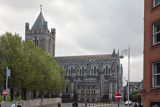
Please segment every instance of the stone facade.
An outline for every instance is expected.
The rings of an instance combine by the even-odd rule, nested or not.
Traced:
[[[114,54],[98,55],[76,56],[56,57],[56,59],[60,65],[64,69],[65,73],[66,85],[66,89],[63,93],[64,96],[68,96],[71,99],[77,99],[82,102],[85,101],[92,102],[96,102],[104,99],[113,100],[114,98],[114,94],[121,91],[122,83],[122,75],[123,71],[122,66],[120,63],[118,52],[117,55],[114,50],[113,53]]]
[[[113,100],[114,98],[114,94],[121,91],[122,83],[122,79],[123,71],[121,63],[120,65],[119,52],[116,53],[114,49],[112,54],[98,55],[73,56],[55,57],[55,58],[60,65],[64,70],[65,78],[66,82],[65,89],[61,94],[63,99],[77,100],[83,102],[81,101],[95,102],[99,101],[103,99],[108,99]],[[40,13],[34,24],[30,30],[29,27],[29,23],[26,23],[25,30],[25,36],[26,40],[32,40],[35,44],[37,46],[41,48],[45,51],[47,52],[54,57],[55,49],[55,29],[51,29],[51,33],[48,29],[47,24],[42,14],[42,12],[40,12]]]

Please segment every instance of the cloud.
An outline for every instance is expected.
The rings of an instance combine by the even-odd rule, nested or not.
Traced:
[[[100,6],[98,3],[101,3],[99,2],[94,4],[90,3],[90,7],[88,10],[87,6],[87,4],[83,6],[84,8],[85,19],[81,19],[87,24],[80,25],[82,29],[82,33],[78,34],[79,36],[75,36],[75,40],[84,48],[87,48],[87,50],[97,51],[107,50],[111,51],[113,48],[120,49],[127,48],[129,44],[135,49],[138,48],[139,51],[133,51],[133,55],[135,55],[142,54],[143,34],[143,6],[140,5],[138,1],[123,3],[117,3],[113,0],[113,2],[103,1]],[[95,4],[96,4],[97,8],[95,8]],[[135,8],[135,4],[136,6],[138,8]],[[84,41],[83,45],[82,41]],[[122,1],[124,0],[119,0]],[[96,45],[94,44],[97,43]]]
[[[143,63],[143,55],[141,55],[134,57],[133,59],[133,56],[130,60],[130,70],[129,68],[130,72],[130,80],[133,81],[141,81],[143,77],[143,67],[142,69]],[[123,76],[125,80],[128,80],[128,58],[126,55],[121,61],[121,62],[123,65]]]
[[[22,11],[20,12],[25,11],[31,11],[32,10],[33,11],[36,7],[37,9],[37,5],[39,5],[43,3],[38,1],[40,0],[16,0],[12,1],[8,0],[1,0],[0,3],[0,4],[8,7],[13,10],[17,12],[18,11]],[[51,0],[47,0],[49,1]]]
[[[112,53],[113,49],[120,50],[120,51],[126,48],[130,45],[131,47],[131,57],[133,61],[132,65],[136,67],[135,73],[142,72],[142,66],[143,44],[143,0],[84,0],[49,0],[45,1],[33,0],[16,0],[12,1],[8,0],[0,0],[0,22],[1,34],[7,31],[20,33],[24,40],[24,26],[25,22],[29,22],[31,28],[40,11],[39,5],[43,3],[43,13],[45,18],[48,22],[49,28],[56,28],[56,56],[64,55],[62,56],[70,55],[93,54],[99,54]],[[142,79],[142,76],[138,77]]]
[[[76,0],[77,1],[70,0],[70,2],[61,0],[57,1],[50,4],[48,14],[51,13],[50,15],[53,19],[52,20],[51,18],[49,22],[54,19],[53,24],[54,22],[57,27],[56,28],[60,31],[56,33],[58,38],[62,36],[69,39],[70,38],[74,39],[74,41],[78,44],[71,47],[77,47],[77,45],[83,49],[88,50],[94,53],[106,53],[111,52],[114,48],[122,50],[122,49],[127,48],[130,43],[132,49],[137,51],[132,51],[132,55],[135,56],[141,54],[142,54],[143,42],[143,1],[135,0],[137,1],[125,1],[125,3],[124,4],[123,0],[116,1],[118,0],[109,1],[111,0],[100,0],[97,2],[96,0],[92,0],[92,2],[89,0],[84,1]],[[59,46],[59,42],[57,41],[57,42]],[[68,42],[65,43],[68,44]]]

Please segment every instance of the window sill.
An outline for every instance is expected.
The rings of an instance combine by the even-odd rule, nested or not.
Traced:
[[[160,86],[154,86],[156,87],[152,87],[151,90],[156,90],[154,91],[159,90],[160,90]]]
[[[157,6],[153,6],[151,10],[152,10],[152,12],[156,11],[159,7],[160,9],[160,4],[155,5]]]
[[[151,48],[154,48],[152,49],[160,47],[160,42],[156,42],[158,43],[152,44]]]

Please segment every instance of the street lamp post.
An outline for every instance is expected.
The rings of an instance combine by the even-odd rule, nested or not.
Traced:
[[[130,83],[129,84],[130,80],[130,47],[129,45],[128,52],[128,107],[129,107],[129,97],[130,91],[129,87]]]
[[[122,53],[127,53],[128,57],[128,83],[127,81],[128,87],[127,86],[128,90],[127,88],[128,91],[128,107],[129,107],[129,103],[130,97],[129,98],[130,90],[129,88],[131,87],[129,87],[130,83],[130,44],[128,48],[128,49],[123,50]]]

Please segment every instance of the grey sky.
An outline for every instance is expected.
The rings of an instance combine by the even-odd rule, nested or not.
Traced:
[[[0,3],[0,35],[8,31],[14,33],[19,33],[24,40],[24,28],[25,22],[29,22],[31,28],[40,11],[39,5],[43,3],[43,13],[44,17],[48,22],[49,28],[55,27],[57,31],[56,32],[56,56],[80,55],[99,54],[112,53],[113,49],[119,50],[123,50],[124,48],[128,48],[129,43],[131,47],[131,80],[135,81],[139,81],[142,79],[143,69],[143,8],[143,0],[49,0],[45,1],[33,0],[16,0],[12,1],[8,0],[1,0]],[[124,58],[122,61],[124,69],[124,76],[127,80],[127,58]]]

